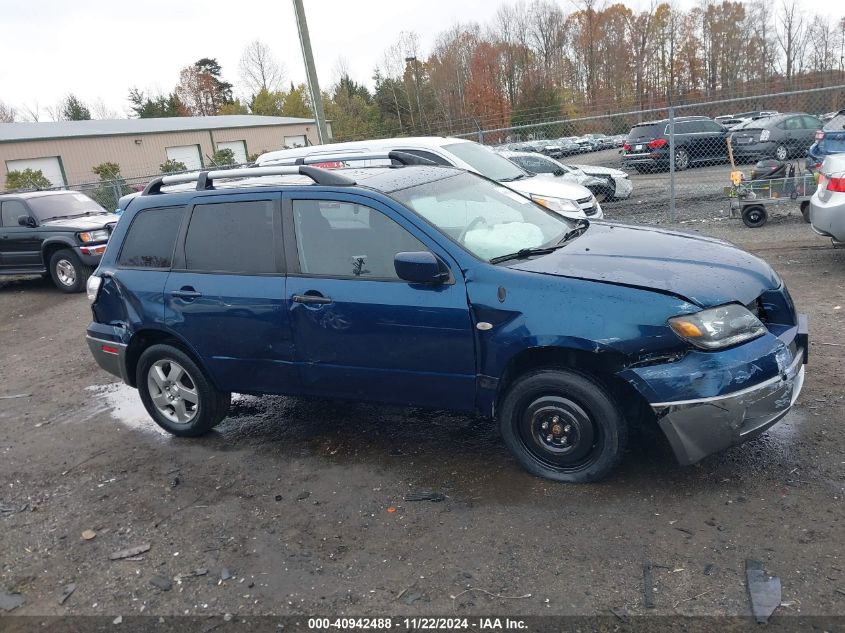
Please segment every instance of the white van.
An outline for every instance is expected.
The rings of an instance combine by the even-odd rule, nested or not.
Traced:
[[[343,155],[348,156],[360,153],[399,151],[433,161],[438,164],[453,166],[475,172],[499,182],[562,215],[572,218],[600,219],[604,216],[601,207],[589,190],[576,183],[539,177],[524,170],[495,152],[477,143],[464,139],[444,137],[411,137],[349,142],[271,151],[260,156],[255,163],[260,166],[291,164],[300,157],[312,160],[321,156]]]

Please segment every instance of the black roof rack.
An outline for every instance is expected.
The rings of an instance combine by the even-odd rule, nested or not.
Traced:
[[[357,184],[354,180],[338,173],[316,167],[304,165],[296,166],[273,166],[242,168],[167,175],[153,179],[145,188],[142,195],[152,195],[161,193],[161,187],[185,183],[196,182],[198,191],[214,189],[214,179],[243,178],[285,175],[302,175],[311,178],[315,184],[331,186],[351,186]]]

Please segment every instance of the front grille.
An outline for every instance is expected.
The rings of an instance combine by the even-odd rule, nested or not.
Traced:
[[[584,213],[587,216],[592,216],[598,214],[598,207],[594,201],[594,197],[586,197],[588,198],[577,199],[576,202],[579,207]]]

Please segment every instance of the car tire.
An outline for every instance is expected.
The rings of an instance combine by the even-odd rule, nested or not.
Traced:
[[[781,144],[775,148],[774,154],[774,158],[780,161],[786,161],[789,157],[789,150],[785,145]]]
[[[567,369],[544,369],[524,375],[512,384],[503,398],[499,416],[499,427],[505,444],[520,464],[531,474],[559,482],[584,483],[598,481],[610,473],[620,462],[626,446],[628,435],[627,423],[618,405],[602,384],[589,375]]]
[[[181,349],[168,344],[157,344],[149,347],[141,355],[137,364],[136,383],[144,407],[156,423],[163,429],[176,436],[192,437],[204,434],[221,422],[228,413],[232,394],[218,391],[195,361]]]
[[[800,210],[803,218],[806,223],[810,223],[811,221],[810,214],[809,201],[803,201],[800,206]]]
[[[92,273],[92,268],[82,263],[78,256],[71,249],[62,249],[57,251],[50,257],[49,272],[55,286],[60,290],[67,293],[76,293],[85,290],[87,281]]]
[[[748,228],[758,228],[763,226],[767,220],[767,213],[765,207],[762,205],[751,205],[743,208],[741,214],[743,222]]]
[[[682,171],[686,170],[689,166],[690,160],[689,153],[684,148],[680,148],[675,151],[675,171]]]

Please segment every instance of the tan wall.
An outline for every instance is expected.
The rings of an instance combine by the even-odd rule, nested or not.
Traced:
[[[155,175],[159,174],[159,166],[167,159],[166,147],[199,144],[204,164],[216,148],[211,143],[244,140],[249,154],[283,148],[284,136],[305,134],[312,144],[318,142],[315,124],[302,125],[286,125],[148,134],[73,138],[0,143],[0,191],[6,180],[6,160],[12,160],[59,156],[64,169],[66,181],[68,185],[95,182],[99,179],[90,169],[94,166],[108,161],[120,164],[122,175],[127,178]]]

